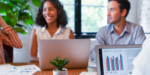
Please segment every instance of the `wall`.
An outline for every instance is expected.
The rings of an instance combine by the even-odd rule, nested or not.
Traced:
[[[139,17],[137,17],[138,11],[138,0],[129,0],[131,5],[131,7],[128,15],[126,19],[128,21],[138,24],[137,18]]]
[[[19,49],[14,48],[14,54],[13,52],[14,57],[13,61],[16,62],[29,62],[29,52],[30,42],[30,38],[32,27],[31,29],[28,25],[27,30],[28,30],[28,34],[26,34],[24,35],[19,33],[19,35],[18,33],[19,37],[21,40],[23,44],[23,48]]]
[[[149,0],[140,0],[138,3],[139,8],[138,9],[138,20],[139,24],[143,26],[144,31],[147,33],[150,33],[150,18],[149,13],[150,15],[150,4],[149,6],[150,2]],[[150,35],[150,34],[149,34],[149,35]]]
[[[14,63],[19,62],[29,62],[30,51],[29,50],[30,48],[31,36],[32,27],[27,26],[27,28],[28,34],[22,35],[24,34],[18,34],[20,39],[21,39],[21,40],[23,44],[23,48],[19,49],[14,48],[14,52],[13,53],[14,57],[13,62],[16,62]],[[34,13],[33,11],[34,17],[36,17],[37,13],[36,11],[38,11],[38,8],[32,4],[31,0],[28,2],[31,7],[34,8]],[[25,25],[23,22],[19,22],[21,23]]]

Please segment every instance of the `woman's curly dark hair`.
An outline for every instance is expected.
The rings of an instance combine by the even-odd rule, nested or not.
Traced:
[[[43,14],[43,8],[44,4],[46,1],[50,1],[57,10],[57,27],[62,26],[60,27],[64,27],[68,24],[66,12],[64,11],[63,6],[58,0],[44,0],[41,4],[39,8],[38,12],[35,23],[40,26],[43,27],[46,25],[47,28],[48,26],[46,20],[44,18],[42,12]]]

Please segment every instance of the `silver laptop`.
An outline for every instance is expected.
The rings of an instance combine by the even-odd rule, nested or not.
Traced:
[[[99,45],[97,46],[96,47],[96,59],[97,69],[98,75],[125,75],[132,74],[133,66],[134,68],[132,61],[133,63],[134,58],[138,55],[141,50],[141,45]]]
[[[43,70],[52,69],[56,68],[54,66],[49,63],[49,60],[55,59],[57,57],[55,56],[60,56],[61,59],[67,58],[71,61],[64,67],[67,68],[86,68],[88,66],[88,62],[90,49],[90,39],[71,39],[67,40],[38,40],[39,57],[39,67]]]

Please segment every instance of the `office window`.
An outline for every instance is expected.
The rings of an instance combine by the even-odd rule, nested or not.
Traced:
[[[64,8],[68,17],[68,23],[67,27],[71,27],[71,28],[74,33],[75,26],[73,25],[75,25],[74,20],[74,15],[75,17],[74,10],[75,7],[74,6],[75,1],[73,0],[59,0],[63,5]]]
[[[100,27],[101,27],[107,24],[107,10],[108,0],[59,0],[63,5],[65,10],[68,17],[68,25],[67,25],[69,28],[70,26],[73,31],[77,39],[78,38],[94,38],[96,33]]]
[[[81,24],[82,28],[81,26],[82,32],[97,32],[99,28],[107,24],[107,7],[108,1],[106,0],[82,0],[81,5],[82,5],[81,8],[82,6],[81,13],[81,19],[82,17],[81,22]]]
[[[149,16],[150,11],[150,7],[148,2],[150,2],[145,0],[140,0],[138,3],[138,11],[139,9],[138,14],[138,24],[142,25],[143,28],[146,34],[150,35],[150,14]]]

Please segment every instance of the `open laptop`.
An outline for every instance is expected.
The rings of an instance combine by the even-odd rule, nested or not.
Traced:
[[[141,50],[141,45],[99,45],[97,46],[96,47],[96,59],[97,69],[98,75],[125,75],[132,74],[133,66],[134,68],[132,61],[133,63],[134,58],[138,55]]]
[[[60,56],[60,59],[69,58],[67,59],[71,61],[65,66],[63,67],[68,68],[86,68],[88,66],[88,62],[90,49],[90,39],[69,39],[67,40],[38,40],[39,57],[39,67],[43,70],[52,69],[56,68],[54,66],[49,63],[49,60],[55,59],[57,57],[55,56]]]

